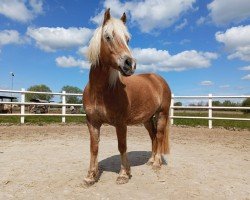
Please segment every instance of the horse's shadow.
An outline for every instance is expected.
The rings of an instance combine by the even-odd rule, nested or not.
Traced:
[[[110,157],[109,157],[99,162],[99,176],[101,176],[101,175],[104,171],[111,172],[119,173],[121,165],[120,155],[115,155]],[[132,151],[127,153],[128,159],[129,162],[131,167],[143,165],[148,162],[149,159],[151,155],[151,152],[147,151]],[[166,162],[163,158],[163,165],[167,164],[166,163]]]

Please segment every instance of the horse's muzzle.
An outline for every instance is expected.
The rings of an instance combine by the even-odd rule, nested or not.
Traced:
[[[129,57],[127,57],[124,61],[124,62],[123,66],[120,67],[121,71],[120,69],[122,75],[125,76],[132,76],[130,75],[134,74],[136,67],[136,62],[134,61],[135,60]]]

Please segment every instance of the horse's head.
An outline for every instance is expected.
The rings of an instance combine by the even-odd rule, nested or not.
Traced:
[[[128,44],[130,37],[130,35],[125,24],[126,24],[126,14],[124,13],[120,19],[116,19],[111,17],[110,12],[110,8],[105,12],[102,26],[97,29],[94,34],[93,38],[91,39],[88,51],[88,57],[93,66],[99,63],[117,70],[121,72],[121,74],[125,76],[129,76],[133,74],[136,68],[136,63],[134,58],[132,56]]]

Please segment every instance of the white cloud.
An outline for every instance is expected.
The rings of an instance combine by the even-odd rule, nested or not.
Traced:
[[[35,13],[39,14],[43,13],[43,1],[39,0],[29,0],[30,5],[32,9]]]
[[[131,16],[132,22],[139,26],[140,30],[143,32],[150,32],[155,29],[160,29],[168,27],[175,23],[183,13],[187,12],[188,10],[192,9],[192,5],[197,1],[195,0],[149,0],[133,2],[131,1],[122,3],[118,0],[105,0],[103,5],[104,9],[111,8],[111,12],[112,16],[116,17],[120,17],[123,12],[125,12]],[[104,11],[103,9],[99,14],[90,19],[95,23],[100,24],[102,20]]]
[[[48,52],[53,52],[57,50],[68,49],[75,47],[80,47],[78,46],[86,45],[92,35],[93,30],[86,28],[68,28],[68,29],[60,27],[53,28],[45,27],[41,27],[39,28],[28,28],[27,33],[26,33],[29,37],[33,38],[36,42],[36,45],[41,49]]]
[[[2,30],[4,31],[0,31],[0,47],[5,45],[12,44],[19,44],[23,42],[20,36],[18,31],[14,30]]]
[[[206,68],[210,66],[212,60],[217,58],[218,56],[217,54],[210,52],[197,52],[196,50],[184,51],[174,55],[170,55],[168,51],[164,50],[158,50],[154,48],[147,48],[145,49],[137,48],[132,49],[132,53],[137,62],[137,71],[149,71],[147,72],[155,71],[180,71],[193,69],[200,68]],[[77,52],[80,55],[84,57],[84,59],[77,59],[71,56],[64,56],[56,58],[56,64],[61,67],[79,67],[83,69],[89,69],[90,64],[85,59],[86,46],[79,48]]]
[[[250,17],[250,1],[248,0],[213,0],[207,7],[210,12],[210,16],[213,22],[218,25],[222,25],[227,24],[232,22],[236,22],[236,23],[244,20]]]
[[[239,70],[250,71],[250,65],[248,66],[246,66],[239,68]]]
[[[79,48],[77,52],[77,54],[78,54],[85,58],[86,57],[87,49],[88,51],[88,46],[83,46]]]
[[[182,40],[181,40],[179,44],[183,45],[191,42],[192,41],[188,39],[184,39]]]
[[[206,80],[207,81],[202,81],[200,84],[200,85],[205,86],[210,86],[214,84],[212,81]]]
[[[250,25],[245,25],[247,26],[243,26],[233,27],[231,28],[226,30],[223,34],[223,32],[217,32],[215,35],[217,41],[223,43],[228,51],[231,53],[228,57],[228,59],[232,59],[237,58],[242,59],[240,60],[250,61]]]
[[[87,61],[80,59],[75,59],[75,58],[71,56],[65,57],[67,56],[63,56],[61,57],[57,57],[55,61],[56,61],[57,66],[63,67],[63,68],[80,67],[82,69],[89,69],[90,67],[89,61],[88,63]]]
[[[180,53],[174,55],[170,55],[168,51],[164,50],[158,50],[154,48],[140,49],[142,48],[136,48],[131,51],[133,51],[133,55],[137,61],[137,65],[138,65],[137,69],[141,71],[180,71],[192,69],[197,68],[205,68],[210,66],[211,64],[211,60],[215,59],[219,56],[217,54],[209,52],[197,52],[196,50],[184,51]]]
[[[250,80],[250,74],[247,75],[241,78],[243,80]]]
[[[25,22],[23,23],[30,21],[36,17],[37,15],[42,13],[43,11],[43,1],[41,0],[28,0],[30,1],[24,0],[1,0],[0,7],[0,14],[4,15],[5,17],[21,22]]]
[[[175,26],[175,31],[177,31],[182,30],[186,25],[187,27],[188,23],[187,19],[184,19],[183,22],[178,25]]]
[[[196,23],[198,26],[204,24],[206,22],[206,18],[204,17],[200,17],[196,22]]]

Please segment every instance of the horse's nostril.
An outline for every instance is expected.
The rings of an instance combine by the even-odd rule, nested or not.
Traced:
[[[132,66],[132,63],[131,59],[126,59],[125,62],[126,65],[130,67]]]
[[[129,68],[126,64],[123,68],[125,71],[129,71],[130,70],[130,66]]]

